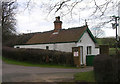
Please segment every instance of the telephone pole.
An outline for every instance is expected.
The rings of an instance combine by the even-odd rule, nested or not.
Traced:
[[[118,34],[118,29],[117,28],[119,24],[118,25],[118,21],[120,18],[119,16],[111,16],[115,19],[115,23],[112,24],[113,29],[116,29],[116,43],[115,41],[116,45],[116,56],[118,52],[117,53],[118,49],[117,51],[119,39]]]

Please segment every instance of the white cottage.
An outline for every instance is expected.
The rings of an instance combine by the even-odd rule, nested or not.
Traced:
[[[60,17],[58,16],[54,22],[54,28],[55,26],[54,30],[41,33],[38,33],[33,36],[26,44],[22,45],[15,45],[14,48],[26,48],[43,49],[54,50],[66,52],[72,52],[72,47],[81,47],[82,51],[83,63],[86,64],[86,55],[95,55],[99,54],[99,49],[100,48],[96,47],[97,43],[96,40],[89,29],[87,25],[79,27],[77,27],[66,29],[62,29],[62,21],[60,21]]]

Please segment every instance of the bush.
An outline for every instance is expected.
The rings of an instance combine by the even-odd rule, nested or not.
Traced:
[[[95,55],[94,63],[94,67],[95,77],[97,82],[119,82],[120,81],[119,77],[120,79],[119,75],[120,77],[120,74],[118,73],[120,70],[119,65],[120,63],[120,59],[117,59],[110,56],[104,55],[97,55],[96,57]]]
[[[69,53],[57,51],[48,50],[36,49],[22,49],[18,48],[20,49],[17,48],[3,47],[3,56],[8,58],[17,60],[18,61],[30,62],[34,63],[38,63],[42,64],[46,63],[57,64],[72,65],[73,65],[73,58],[72,53]]]

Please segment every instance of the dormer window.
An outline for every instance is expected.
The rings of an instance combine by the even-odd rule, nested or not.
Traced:
[[[58,34],[58,32],[54,32],[53,34],[56,35],[54,34]]]

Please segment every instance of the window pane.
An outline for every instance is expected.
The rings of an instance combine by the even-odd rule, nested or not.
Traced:
[[[91,46],[87,46],[87,55],[90,54],[91,54],[92,50]]]

